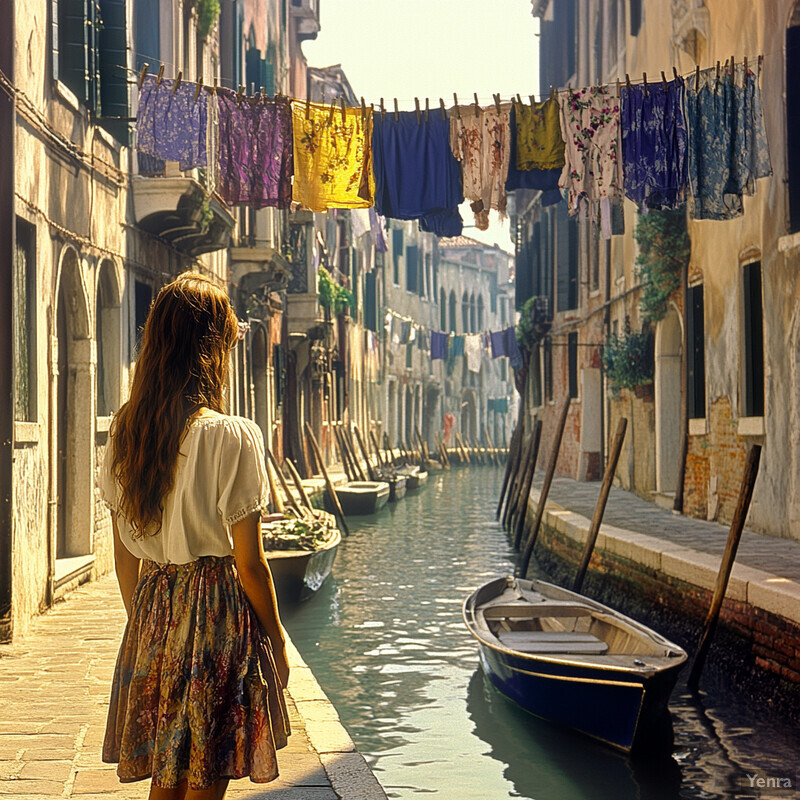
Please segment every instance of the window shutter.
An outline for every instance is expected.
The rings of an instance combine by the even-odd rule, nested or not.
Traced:
[[[569,234],[567,229],[568,223],[566,210],[556,216],[554,221],[555,227],[556,263],[556,311],[561,312],[570,308],[569,303]]]
[[[89,83],[89,35],[91,30],[87,16],[87,10],[92,7],[89,0],[58,0],[58,8],[59,12],[58,29],[59,42],[58,79],[68,87],[77,97],[80,102],[88,105],[91,97]]]
[[[60,5],[59,0],[51,0],[51,24],[52,68],[52,78],[58,81],[60,61],[59,54],[60,38],[59,27]]]
[[[377,331],[377,302],[376,279],[376,271],[375,270],[365,273],[364,306],[364,324],[366,328],[373,331]]]
[[[99,116],[107,118],[125,118],[129,116],[129,109],[127,75],[128,57],[127,47],[126,0],[100,0],[101,22],[98,33],[98,66],[100,89],[100,105]]]
[[[418,259],[418,246],[408,246],[406,249],[406,287],[409,292],[418,292],[418,274],[419,270]]]

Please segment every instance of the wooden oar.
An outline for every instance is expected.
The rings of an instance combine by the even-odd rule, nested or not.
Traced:
[[[359,429],[357,425],[354,425],[354,432],[360,448],[363,457],[366,463],[369,480],[376,481],[377,477],[375,470],[373,468],[370,458]]]
[[[488,430],[484,425],[484,434],[488,443],[490,450],[490,455],[491,459],[494,464],[499,464],[499,457]]]
[[[347,535],[350,533],[338,496],[330,479],[326,468],[322,459],[320,449],[313,432],[308,422],[306,422],[305,427],[308,440],[311,445],[317,460],[321,467],[321,469],[332,506],[341,526],[343,532]]]
[[[390,442],[389,437],[387,432],[383,432],[383,440],[384,450],[390,454],[391,460],[392,465],[396,467],[397,465],[395,454]]]
[[[348,481],[357,480],[358,476],[351,464],[349,454],[343,441],[342,433],[339,427],[335,425],[334,429],[337,447],[339,452],[339,456],[347,477]]]
[[[266,467],[270,493],[274,510],[277,513],[285,514],[285,508],[283,499],[279,494],[271,460],[268,458],[266,462]]]
[[[285,497],[285,503],[294,508],[300,518],[305,516],[305,515],[289,489],[284,477],[271,450],[267,447],[266,452],[268,457],[269,463],[273,469],[279,480]]]
[[[388,457],[385,465],[381,453],[377,438],[374,431],[370,430],[369,434],[375,451],[378,459],[378,464],[379,468],[383,468],[384,466],[388,466]]]
[[[361,481],[368,481],[368,475],[364,473],[361,463],[357,455],[351,431],[343,428],[343,435],[349,447],[350,453]]]
[[[500,518],[501,511],[507,490],[508,492],[510,478],[512,473],[513,462],[516,455],[515,448],[518,447],[522,429],[522,425],[520,421],[513,431],[511,442],[511,450],[506,461],[506,467],[500,495],[498,502],[496,513],[496,519]]]
[[[527,469],[522,484],[521,493],[517,509],[517,520],[514,539],[514,548],[518,549],[522,540],[522,536],[527,518],[529,496],[533,481],[540,443],[542,424],[542,420],[537,420],[535,426],[528,458]]]
[[[464,462],[468,464],[470,463],[470,459],[469,454],[466,449],[464,442],[458,431],[457,430],[455,434],[457,443],[459,444],[464,458]]]
[[[295,466],[291,460],[287,458],[286,462],[298,492],[305,506],[313,516],[317,516],[314,509],[303,485],[302,480]]]

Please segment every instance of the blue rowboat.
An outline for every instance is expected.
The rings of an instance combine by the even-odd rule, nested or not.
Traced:
[[[492,683],[504,694],[532,714],[580,732],[624,751],[647,747],[664,728],[668,700],[687,655],[683,649],[635,620],[581,595],[545,582],[504,576],[483,585],[463,602],[463,618],[470,632],[479,641],[481,665]]]

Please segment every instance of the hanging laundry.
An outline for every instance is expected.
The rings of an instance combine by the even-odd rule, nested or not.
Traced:
[[[388,244],[385,229],[385,219],[377,213],[374,207],[370,207],[368,210],[371,231],[375,248],[377,252],[384,253],[388,252]]]
[[[291,180],[294,168],[291,108],[288,100],[284,98],[251,101],[244,97],[239,104],[237,93],[225,88],[217,88],[219,110],[219,193],[229,205],[249,204],[256,208],[289,208],[292,200]]]
[[[319,104],[296,101],[292,104],[295,172],[293,200],[314,211],[320,212],[330,208],[367,208],[373,204],[375,187],[372,165],[371,139],[372,123],[372,109],[346,108],[343,119],[341,109]]]
[[[418,219],[422,230],[442,236],[456,236],[462,233],[463,223],[457,208],[463,199],[460,168],[449,146],[449,122],[437,113],[429,112],[427,121],[423,116],[418,123],[415,112],[399,112],[397,120],[392,113],[374,115],[372,141],[375,178],[375,206],[378,214],[395,219]]]
[[[484,350],[489,350],[490,346],[490,335],[487,331],[481,334],[481,345]]]
[[[411,321],[400,321],[400,344],[407,344],[411,341],[412,325]]]
[[[504,331],[494,332],[494,331],[490,333],[491,355],[493,359],[508,355],[506,348],[506,344],[505,340]]]
[[[619,105],[617,99],[604,87],[591,87],[572,92],[561,92],[559,96],[562,134],[565,144],[565,163],[559,185],[568,191],[569,214],[574,214],[581,209],[590,210],[600,206],[602,238],[611,238],[611,208],[610,199],[622,195],[621,160],[619,156]]]
[[[430,347],[428,339],[428,333],[425,329],[419,328],[417,331],[416,341],[419,349],[425,352],[428,352]]]
[[[480,335],[474,334],[465,336],[464,341],[464,349],[468,371],[479,374],[481,366],[481,350]]]
[[[449,358],[451,361],[459,357],[464,355],[464,341],[465,337],[462,335],[455,335],[450,337]]]
[[[432,360],[443,360],[447,357],[449,336],[445,333],[437,331],[430,331],[430,352]]]
[[[514,369],[519,369],[523,364],[523,358],[517,342],[515,326],[510,326],[503,331],[505,351],[510,361],[510,366]]]
[[[454,155],[461,164],[463,192],[474,213],[476,226],[480,230],[488,230],[489,212],[492,208],[498,211],[501,219],[505,219],[507,200],[505,188],[511,149],[510,144],[509,111],[501,109],[499,113],[495,107],[480,109],[475,106],[460,106],[450,120],[450,144]]]
[[[351,231],[354,241],[363,235],[371,230],[371,223],[368,209],[352,209],[349,213]]]
[[[641,209],[674,209],[684,203],[687,180],[687,138],[686,123],[683,111],[684,81],[679,77],[667,83],[657,82],[648,85],[638,84],[621,88],[621,131],[624,186],[625,195]]]
[[[564,167],[565,161],[565,146],[561,131],[558,100],[552,98],[540,103],[535,103],[531,106],[523,104],[514,104],[515,114],[516,152],[515,156],[517,170],[547,170]]]
[[[516,109],[512,106],[509,122],[511,156],[509,160],[508,175],[505,186],[507,192],[523,189],[538,190],[542,192],[541,199],[542,208],[553,205],[562,200],[559,182],[563,167],[559,167],[545,170],[519,170],[516,166],[517,135],[516,116]]]
[[[137,124],[137,150],[160,159],[179,162],[181,170],[186,170],[208,165],[208,114],[209,94],[202,90],[195,101],[196,84],[182,83],[175,87],[175,80],[162,79],[159,85],[155,75],[146,75],[139,92]]]
[[[755,188],[755,180],[772,174],[768,145],[764,126],[758,77],[749,71],[745,80],[744,65],[736,65],[733,85],[728,71],[717,81],[715,68],[700,72],[699,86],[694,75],[688,77],[685,99],[688,133],[688,172],[692,198],[691,213],[695,219],[730,219],[743,214],[743,194],[753,195]]]

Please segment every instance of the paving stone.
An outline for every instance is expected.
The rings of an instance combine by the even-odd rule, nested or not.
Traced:
[[[360,753],[339,753],[331,755],[323,755],[322,759],[325,769],[329,776],[334,789],[337,793],[348,800],[377,800],[381,798],[386,798],[386,794]]]
[[[57,797],[62,796],[64,788],[63,783],[59,781],[37,780],[10,780],[0,782],[0,796],[4,796],[8,795],[22,797],[28,800],[32,795],[37,794],[48,797]]]
[[[41,779],[65,782],[70,775],[72,766],[71,761],[64,760],[62,761],[32,761],[24,763],[19,773],[19,778],[30,779]]]

